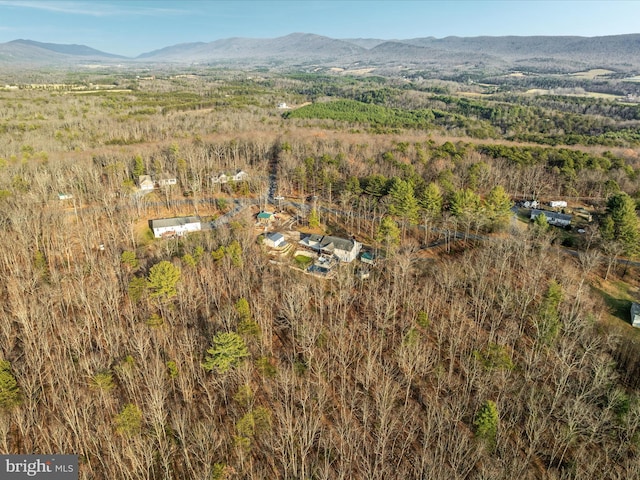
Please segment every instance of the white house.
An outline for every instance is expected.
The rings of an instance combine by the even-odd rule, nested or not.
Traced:
[[[277,232],[267,234],[264,238],[264,244],[269,247],[274,248],[279,248],[285,246],[286,244],[284,236],[282,234]]]
[[[550,207],[555,208],[566,208],[567,206],[568,205],[566,201],[550,201],[549,204]]]
[[[640,304],[636,303],[632,303],[631,310],[631,321],[633,326],[639,328],[640,328]]]
[[[175,185],[177,184],[177,179],[175,176],[168,173],[161,173],[158,177],[158,183],[159,187],[163,187]]]
[[[549,225],[564,227],[571,225],[572,216],[570,215],[547,211],[532,209],[530,219],[533,220],[540,215],[544,215],[546,218]]]
[[[201,229],[201,222],[199,217],[190,217],[180,217],[161,219],[150,220],[149,224],[156,238],[182,236],[188,233],[202,230]]]
[[[141,175],[138,179],[138,185],[140,189],[140,190],[147,191],[153,190],[155,187],[155,183],[154,183],[149,175]]]
[[[212,176],[210,180],[212,184],[219,184],[228,183],[229,179],[229,178],[226,174],[222,173],[220,173],[220,174]]]
[[[352,239],[345,239],[337,237],[313,234],[300,240],[299,244],[305,247],[320,253],[329,254],[337,257],[340,261],[348,263],[356,259],[358,254],[362,248],[362,244]]]
[[[248,180],[249,176],[249,174],[248,173],[243,171],[244,170],[239,170],[232,176],[232,180],[237,182],[240,181],[244,181]]]

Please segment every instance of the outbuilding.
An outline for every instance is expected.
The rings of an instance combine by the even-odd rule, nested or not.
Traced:
[[[636,303],[632,303],[631,310],[631,322],[634,327],[639,328],[640,328],[640,304]]]
[[[285,246],[286,244],[283,234],[277,232],[273,232],[268,234],[264,238],[264,244],[271,248],[279,248]]]

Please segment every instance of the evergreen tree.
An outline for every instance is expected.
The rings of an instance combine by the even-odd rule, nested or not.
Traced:
[[[563,295],[562,287],[553,279],[549,284],[547,289],[543,297],[539,310],[537,318],[535,320],[535,326],[538,333],[538,337],[544,344],[551,344],[559,334],[561,325],[560,319],[559,308]]]
[[[11,366],[9,361],[3,360],[0,363],[0,410],[8,410],[20,404],[21,402],[21,394],[16,379],[11,370]]]
[[[480,197],[476,193],[469,189],[462,190],[459,190],[454,192],[451,198],[450,205],[451,213],[456,217],[463,217],[473,215],[479,211],[481,203]]]
[[[134,270],[138,268],[139,266],[139,262],[136,256],[136,253],[132,251],[124,251],[121,255],[121,262],[129,267]]]
[[[162,261],[150,268],[148,280],[148,285],[151,297],[156,298],[171,298],[177,294],[176,286],[181,277],[181,270],[168,261]]]
[[[495,448],[497,433],[499,422],[499,415],[496,404],[490,400],[486,400],[480,408],[475,416],[474,423],[476,437],[484,440],[492,451]]]
[[[121,435],[130,437],[139,433],[142,425],[142,412],[138,406],[129,402],[115,418],[115,424],[116,432]]]
[[[535,216],[533,221],[534,229],[537,233],[542,234],[540,233],[545,233],[549,230],[550,226],[546,217],[544,214],[540,213],[536,217]]]
[[[362,190],[358,177],[352,176],[350,176],[346,181],[344,186],[345,190],[357,196],[359,196],[362,192]]]
[[[236,332],[225,332],[217,334],[213,339],[212,347],[207,350],[208,355],[202,365],[207,371],[215,371],[219,373],[224,373],[242,361],[243,357],[244,358],[250,355],[243,339]]]
[[[638,254],[640,247],[640,224],[635,209],[635,202],[626,192],[619,192],[608,199],[607,208],[607,214],[613,223],[613,239],[619,241],[623,247],[625,255],[634,256]]]
[[[382,219],[376,238],[377,242],[386,247],[388,252],[392,252],[400,243],[400,231],[396,222],[390,217],[386,216]]]
[[[309,215],[308,222],[310,228],[318,228],[320,225],[320,218],[318,212],[316,208],[313,208],[310,213]]]
[[[485,203],[486,211],[488,219],[492,228],[501,228],[508,224],[512,214],[511,210],[513,203],[503,187],[498,185],[491,190],[487,196]]]
[[[389,193],[391,200],[389,207],[389,212],[393,215],[400,217],[403,221],[413,225],[417,224],[418,214],[418,203],[415,197],[413,187],[411,183],[394,176]]]
[[[442,214],[443,196],[440,187],[432,181],[423,191],[418,200],[419,205],[423,212],[431,218],[437,218]]]
[[[139,176],[141,176],[145,174],[145,168],[143,160],[141,156],[140,155],[136,155],[134,159],[134,163],[133,174],[135,179],[137,180]]]

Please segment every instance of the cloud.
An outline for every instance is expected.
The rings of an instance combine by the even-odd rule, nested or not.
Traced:
[[[147,7],[119,2],[83,2],[61,1],[32,1],[0,0],[0,9],[4,7],[23,8],[33,9],[66,14],[100,17],[128,15],[149,16],[157,16],[180,15],[185,14],[190,12],[184,10],[169,8]]]

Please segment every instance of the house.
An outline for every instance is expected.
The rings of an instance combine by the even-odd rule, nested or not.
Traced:
[[[288,105],[284,102],[281,102],[280,104],[279,102],[277,108],[280,109],[289,109]]]
[[[138,185],[140,190],[147,191],[153,190],[155,187],[155,183],[154,183],[149,175],[141,175],[138,179]]]
[[[239,170],[232,176],[232,180],[236,182],[242,181],[246,181],[250,178],[248,173],[243,171],[244,170]]]
[[[332,255],[336,257],[341,261],[347,263],[355,260],[362,247],[362,244],[352,239],[344,239],[339,237],[329,236],[325,236],[313,234],[300,240],[299,244],[314,251],[324,254]]]
[[[549,204],[550,207],[555,208],[566,208],[567,206],[567,202],[565,201],[550,201]]]
[[[549,225],[557,226],[561,227],[565,227],[570,225],[572,220],[572,216],[570,215],[547,211],[532,209],[530,219],[533,220],[539,215],[544,215],[546,218]]]
[[[264,238],[264,244],[271,248],[278,248],[286,246],[287,244],[283,235],[277,232],[267,234]]]
[[[202,230],[201,229],[201,222],[199,217],[190,216],[192,217],[180,217],[161,219],[150,220],[149,225],[152,230],[156,238],[171,237],[182,236],[188,233]]]
[[[228,183],[229,179],[230,178],[226,175],[227,174],[221,173],[220,174],[212,176],[210,180],[212,184],[221,184]]]
[[[177,183],[177,178],[173,175],[166,173],[161,173],[158,177],[157,184],[158,182],[159,187],[164,187],[174,185],[178,184]]]
[[[274,213],[262,211],[257,214],[257,220],[258,226],[264,226],[266,227],[271,225],[275,218],[275,214]]]
[[[632,303],[631,310],[631,322],[634,327],[639,328],[640,328],[640,304],[636,303]]]
[[[73,199],[73,195],[71,194],[62,193],[58,193],[58,197],[60,201]]]

